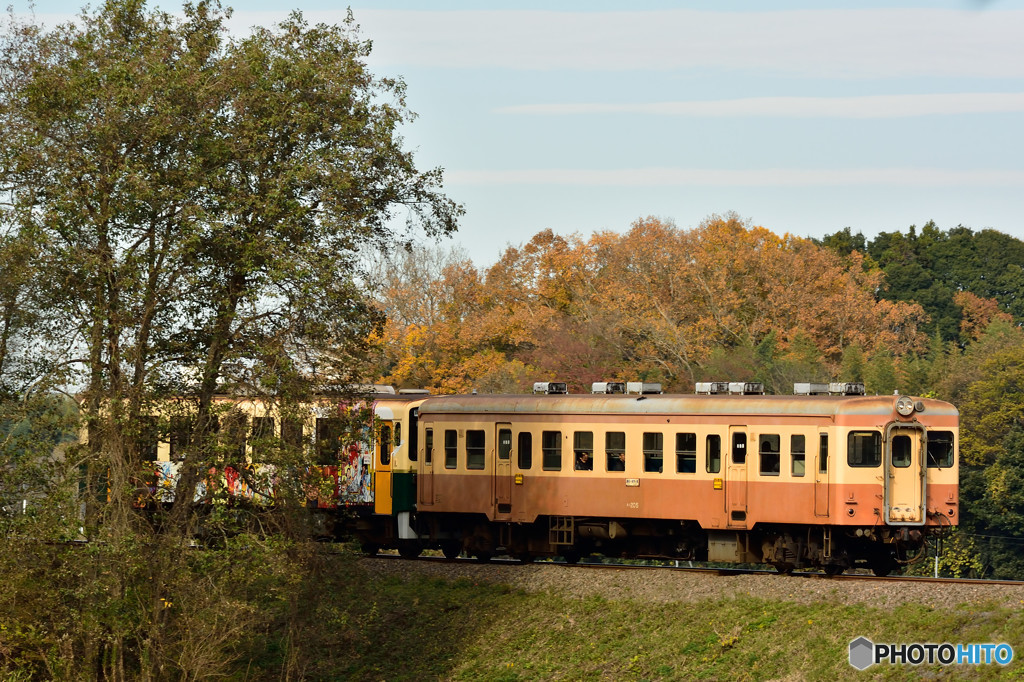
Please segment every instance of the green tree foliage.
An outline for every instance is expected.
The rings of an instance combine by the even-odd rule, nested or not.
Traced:
[[[197,625],[205,613],[226,628],[249,607],[219,577],[210,579],[211,588],[225,587],[225,598],[201,610],[198,595],[170,612],[165,604],[200,574],[185,548],[230,521],[220,508],[197,504],[194,492],[206,470],[239,463],[240,450],[230,442],[234,417],[218,408],[213,397],[220,392],[242,392],[289,406],[315,393],[347,386],[361,373],[371,338],[383,320],[363,290],[358,257],[365,249],[389,249],[421,230],[432,237],[452,232],[462,209],[441,193],[441,170],[418,171],[398,132],[411,117],[402,80],[377,78],[365,67],[371,44],[360,36],[352,18],[340,26],[310,25],[299,14],[240,39],[227,39],[225,11],[214,1],[185,5],[182,18],[147,9],[142,0],[108,0],[98,9],[54,30],[9,19],[0,47],[0,117],[5,133],[0,152],[4,265],[0,269],[0,367],[12,425],[26,422],[28,405],[63,388],[75,391],[88,444],[53,462],[44,443],[33,450],[41,466],[64,467],[63,476],[37,476],[35,481],[69,481],[83,466],[85,518],[43,487],[17,490],[22,499],[47,504],[110,549],[90,556],[65,586],[83,613],[81,630],[70,629],[71,677],[146,678],[197,675],[200,663],[226,651],[220,639],[203,656],[185,653],[184,615],[193,607]],[[173,513],[153,525],[135,509],[138,485],[145,475],[138,443],[149,413],[181,397],[193,415]],[[269,461],[302,467],[308,454],[280,447],[266,450]],[[286,486],[262,522],[288,528]],[[57,640],[44,638],[34,644],[39,662],[59,656]],[[28,471],[26,455],[16,461],[7,449],[3,463]],[[165,438],[171,426],[165,417],[157,426]]]

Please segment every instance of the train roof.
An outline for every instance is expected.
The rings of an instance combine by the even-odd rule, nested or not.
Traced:
[[[758,415],[831,416],[842,414],[888,415],[893,413],[898,396],[697,395],[681,394],[642,395],[571,394],[567,395],[474,395],[434,396],[425,400],[419,409],[420,415],[481,413],[524,414],[643,414]],[[923,403],[925,415],[957,416],[959,412],[952,404],[929,398],[912,398]]]

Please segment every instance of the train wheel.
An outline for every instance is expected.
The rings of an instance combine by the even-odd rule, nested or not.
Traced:
[[[374,556],[378,553],[380,549],[380,545],[376,543],[369,542],[365,542],[361,544],[361,551],[364,555],[369,556]]]
[[[842,574],[846,570],[846,566],[839,564],[827,564],[824,568],[825,574],[829,576],[834,576]]]
[[[407,559],[415,559],[422,553],[422,546],[417,542],[412,542],[408,543],[403,543],[400,545],[398,550],[401,557]]]
[[[453,560],[459,557],[462,551],[462,543],[459,541],[449,541],[442,543],[441,550],[445,558],[449,560]]]
[[[492,558],[492,553],[484,551],[485,552],[479,552],[474,555],[477,562],[480,563],[489,563]]]
[[[786,562],[777,562],[773,564],[773,565],[777,572],[784,575],[789,575],[793,573],[795,567],[793,564]]]
[[[578,551],[572,550],[566,550],[562,555],[564,560],[566,564],[577,564],[580,559],[580,555]]]
[[[531,563],[535,561],[535,557],[531,554],[527,552],[523,552],[516,555],[516,559],[521,563]]]

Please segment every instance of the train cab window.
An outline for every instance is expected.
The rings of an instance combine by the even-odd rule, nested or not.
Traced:
[[[281,440],[286,445],[297,448],[302,448],[304,437],[304,427],[302,421],[298,419],[290,417],[286,417],[282,419],[281,430]]]
[[[737,432],[733,434],[732,445],[732,464],[744,464],[746,460],[746,449],[747,437],[745,432]]]
[[[401,422],[396,422],[394,426],[394,448],[397,449],[401,445],[402,441],[402,426]]]
[[[561,470],[562,435],[560,431],[542,431],[542,466],[544,470],[555,471]]]
[[[720,473],[721,469],[721,436],[716,434],[707,435],[706,442],[706,469],[707,473]]]
[[[697,439],[695,433],[677,433],[676,436],[677,473],[696,473],[696,449]]]
[[[660,433],[644,432],[643,437],[644,471],[650,473],[661,473],[663,470],[663,457],[664,449],[663,445],[664,435]]]
[[[521,470],[530,470],[532,466],[532,433],[528,432],[520,432],[518,438],[518,468]]]
[[[945,468],[952,467],[954,462],[954,439],[953,432],[949,431],[929,431],[927,437],[927,466],[930,468]]]
[[[882,440],[880,431],[851,431],[848,437],[848,464],[852,467],[876,467],[880,465],[882,460]]]
[[[433,429],[427,428],[425,431],[425,447],[424,460],[425,464],[432,464],[433,438],[434,436]]]
[[[512,433],[510,429],[500,429],[498,433],[498,460],[509,460],[512,447]]]
[[[818,469],[819,473],[828,473],[828,434],[822,433],[819,440],[819,464]]]
[[[593,432],[586,432],[576,431],[574,434],[574,445],[575,469],[587,471],[593,470]]]
[[[792,461],[791,466],[791,470],[792,476],[801,477],[805,475],[805,435],[792,435],[790,448]]]
[[[390,464],[392,448],[392,428],[388,425],[382,425],[380,429],[379,438],[379,458],[380,464],[385,465]]]
[[[912,455],[912,447],[910,437],[905,435],[899,435],[892,438],[892,466],[899,468],[905,468],[910,466]]]
[[[605,448],[607,459],[606,465],[609,472],[621,472],[625,471],[625,464],[626,436],[624,432],[607,432],[605,440]]]
[[[444,431],[444,442],[445,468],[454,470],[457,466],[457,453],[458,431],[449,429]]]
[[[781,468],[780,436],[776,434],[764,434],[759,437],[759,471],[760,475],[769,476],[779,476]]]
[[[481,470],[485,468],[485,453],[486,439],[484,430],[466,430],[466,437],[467,469],[476,470]]]

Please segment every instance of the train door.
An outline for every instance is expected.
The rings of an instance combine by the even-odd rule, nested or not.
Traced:
[[[747,461],[748,457],[747,434],[745,427],[730,427],[730,446],[726,471],[726,501],[728,518],[727,522],[729,527],[747,527]]]
[[[498,423],[496,427],[497,456],[494,470],[495,510],[496,515],[508,515],[511,511],[512,468],[511,463],[512,441],[512,432],[511,425]]]
[[[818,453],[814,465],[814,512],[816,516],[825,517],[829,516],[829,481],[831,464],[829,454],[829,434],[823,430],[819,434]]]
[[[424,443],[420,455],[420,462],[418,482],[418,505],[423,506],[433,505],[433,485],[434,433],[433,429],[428,427],[424,431]]]
[[[888,524],[911,525],[921,525],[925,524],[926,474],[923,442],[924,427],[900,424],[893,424],[888,428],[884,446],[885,486],[885,519]]]
[[[392,486],[391,475],[392,435],[393,421],[379,421],[377,425],[377,430],[375,442],[374,501],[374,512],[380,514],[392,514]]]

